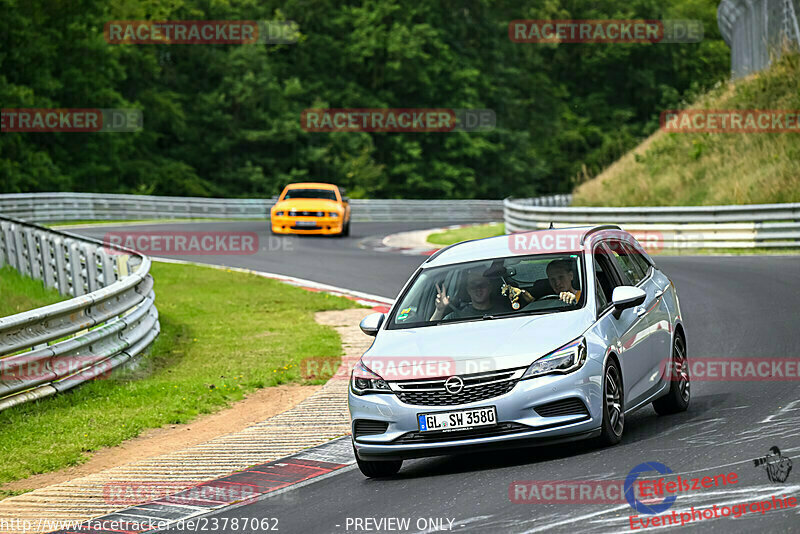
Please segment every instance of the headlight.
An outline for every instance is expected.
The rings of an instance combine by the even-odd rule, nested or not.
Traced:
[[[274,214],[277,216],[282,216],[284,215],[284,211],[278,211]]]
[[[330,211],[329,216],[333,218],[338,218],[339,216],[340,215],[336,212],[331,212]]]
[[[351,389],[354,394],[358,395],[362,395],[366,393],[389,393],[391,391],[387,383],[379,376],[370,370],[360,360],[354,368],[351,374]]]
[[[318,211],[320,212],[316,212],[316,216],[321,217],[325,216],[324,215],[324,212]]]
[[[586,361],[587,355],[587,347],[585,338],[582,337],[533,362],[526,371],[521,379],[531,378],[552,373],[559,373],[564,374],[572,372],[583,366]]]

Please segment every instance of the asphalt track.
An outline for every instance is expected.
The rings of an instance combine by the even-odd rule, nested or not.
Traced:
[[[659,418],[650,406],[626,418],[625,434],[620,445],[602,450],[585,443],[406,461],[400,475],[388,480],[368,480],[356,468],[345,469],[309,484],[243,506],[224,509],[213,514],[218,518],[277,518],[280,532],[298,533],[361,532],[630,532],[629,516],[634,512],[627,503],[595,504],[576,503],[524,504],[510,502],[509,487],[516,480],[623,480],[633,467],[645,461],[659,462],[688,477],[711,476],[732,471],[738,474],[738,484],[679,496],[672,509],[677,511],[769,499],[773,495],[800,498],[800,384],[796,381],[695,381],[692,385],[692,403],[687,413]],[[676,282],[684,313],[690,358],[778,357],[799,359],[800,340],[800,257],[655,256],[656,263]],[[180,231],[257,231],[262,250],[250,256],[185,256],[196,261],[248,268],[299,277],[392,298],[425,257],[373,250],[377,237],[398,231],[436,226],[432,223],[353,223],[351,238],[340,239],[311,237],[291,238],[292,246],[271,250],[266,224],[255,222],[182,224]],[[697,521],[680,530],[724,532],[800,532],[800,508]],[[774,444],[796,464],[785,483],[770,482],[762,468],[755,468],[751,459],[764,456]],[[409,518],[409,529],[380,528],[364,519]],[[74,230],[100,238],[109,228]],[[139,231],[178,229],[170,225],[123,229]],[[219,529],[223,532],[259,532],[250,530]]]

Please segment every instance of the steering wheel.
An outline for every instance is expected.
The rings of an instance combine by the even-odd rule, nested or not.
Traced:
[[[545,295],[536,300],[539,301],[547,299],[560,299],[559,295],[549,294],[551,295]]]

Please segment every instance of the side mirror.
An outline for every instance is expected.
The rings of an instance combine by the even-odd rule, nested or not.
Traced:
[[[385,317],[385,313],[373,313],[363,318],[360,323],[360,327],[363,333],[370,336],[376,336],[380,328],[384,321]]]
[[[344,197],[343,195],[342,200],[344,203],[348,203],[350,202],[350,198],[345,196]]]
[[[643,304],[646,298],[646,295],[645,291],[637,287],[631,286],[618,286],[613,290],[612,297],[612,302],[616,312],[617,312],[636,306]]]

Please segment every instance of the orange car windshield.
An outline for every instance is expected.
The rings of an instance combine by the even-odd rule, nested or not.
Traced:
[[[323,189],[292,189],[287,191],[284,197],[284,200],[295,199],[314,199],[337,200],[335,192],[333,190]]]

